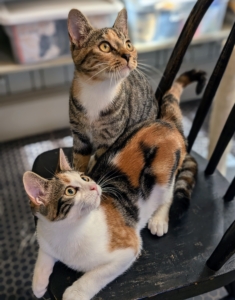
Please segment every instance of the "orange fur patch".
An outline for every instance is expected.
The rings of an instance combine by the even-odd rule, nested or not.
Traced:
[[[104,209],[105,212],[108,225],[108,228],[110,236],[110,242],[109,247],[111,252],[112,251],[119,249],[128,248],[132,248],[135,250],[136,254],[138,254],[140,246],[140,241],[136,233],[135,229],[126,225],[122,216],[117,209],[113,206],[111,198],[105,198],[107,199],[102,199],[101,205]]]
[[[64,174],[59,174],[61,173],[57,174],[57,177],[61,179],[63,181],[68,184],[70,183],[70,179]]]
[[[170,129],[166,127],[156,123],[148,127],[145,127],[139,131],[121,151],[115,160],[115,163],[120,170],[127,175],[131,183],[134,187],[138,187],[140,174],[144,166],[145,161],[144,160],[143,152],[140,146],[140,141],[149,148],[154,147],[158,148],[157,154],[151,165],[152,170],[153,174],[157,177],[157,183],[163,185],[167,184],[169,180],[172,167],[174,163],[174,152],[179,149],[181,150],[181,158],[179,164],[181,166],[186,153],[184,140],[176,128]]]

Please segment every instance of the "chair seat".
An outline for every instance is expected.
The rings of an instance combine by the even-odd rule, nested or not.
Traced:
[[[199,155],[193,152],[192,154],[197,161],[199,166],[198,179],[192,198],[190,207],[185,217],[180,221],[170,219],[169,232],[163,237],[159,238],[151,234],[147,228],[142,231],[143,243],[143,249],[142,254],[134,264],[127,272],[111,283],[97,295],[93,299],[106,300],[123,300],[142,299],[146,297],[152,297],[152,299],[168,299],[181,300],[201,294],[225,285],[235,280],[235,257],[233,257],[217,272],[213,272],[205,266],[206,261],[217,245],[225,231],[234,220],[235,202],[224,203],[222,198],[229,185],[226,179],[217,171],[211,176],[205,176],[204,171],[207,161]],[[60,262],[57,262],[51,276],[48,291],[52,299],[62,299],[62,295],[65,289],[73,283],[81,274],[71,270]],[[59,152],[59,148],[42,154],[36,159],[32,170],[44,178],[51,178],[51,174],[56,168]],[[68,158],[72,157],[72,148],[65,148],[64,151]]]

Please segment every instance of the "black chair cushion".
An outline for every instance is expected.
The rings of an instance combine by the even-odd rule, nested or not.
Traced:
[[[153,236],[147,228],[142,231],[143,243],[143,249],[142,254],[134,264],[127,272],[111,283],[94,298],[98,300],[105,299],[112,300],[110,299],[121,300],[142,299],[146,297],[153,297],[152,299],[166,299],[182,300],[218,288],[235,280],[235,258],[232,257],[217,274],[213,272],[204,265],[206,261],[217,245],[225,231],[234,219],[234,211],[235,207],[233,202],[225,203],[222,198],[228,186],[227,180],[217,171],[211,176],[205,176],[204,171],[207,161],[197,154],[192,153],[199,165],[198,180],[192,198],[189,210],[184,218],[180,222],[171,218],[168,234],[160,238]],[[50,278],[50,282],[48,290],[52,299],[62,299],[62,295],[65,289],[73,283],[81,274],[71,270],[60,262],[55,265],[53,273]],[[33,167],[33,171],[45,178],[51,178],[51,172],[55,171],[58,159],[59,148],[42,154],[36,159]],[[64,148],[65,153],[71,162],[72,152],[72,148]]]

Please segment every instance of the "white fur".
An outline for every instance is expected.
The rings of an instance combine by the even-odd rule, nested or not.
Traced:
[[[118,92],[120,85],[121,80],[112,80],[108,78],[103,81],[94,81],[87,79],[77,78],[75,84],[77,83],[80,88],[80,94],[76,97],[81,101],[83,106],[86,108],[88,117],[91,123],[97,119],[101,111],[107,109],[114,99]]]
[[[157,184],[156,184],[153,189],[148,199],[147,200],[143,200],[141,196],[138,202],[140,214],[139,218],[140,220],[138,225],[140,229],[144,228],[152,215],[154,211],[156,211],[158,207],[164,203],[164,195],[166,192],[168,188],[167,186],[161,186]]]
[[[63,296],[63,300],[89,300],[105,286],[111,281],[124,272],[132,264],[136,257],[137,253],[131,248],[115,250],[111,252],[109,249],[109,236],[105,214],[101,206],[97,209],[92,211],[87,215],[77,220],[71,217],[61,221],[51,222],[44,217],[38,214],[39,218],[37,228],[37,234],[40,247],[38,258],[35,266],[33,282],[33,292],[38,297],[42,297],[46,290],[48,283],[48,279],[51,273],[55,261],[60,260],[71,268],[76,270],[86,272],[82,277],[66,290]]]
[[[172,203],[173,197],[173,188],[175,183],[175,179],[174,177],[170,186],[168,185],[166,186],[164,192],[163,190],[161,202],[159,202],[159,205],[154,211],[151,218],[149,219],[148,226],[149,229],[153,235],[162,236],[168,232],[169,214],[170,207]],[[154,194],[152,193],[150,198],[154,197]],[[155,189],[154,187],[153,192]]]
[[[70,172],[70,185],[80,187],[80,191],[74,201],[74,205],[64,220],[56,221],[51,222],[39,213],[38,214],[37,235],[40,248],[34,271],[33,282],[33,292],[38,297],[42,297],[44,294],[48,285],[49,277],[53,269],[54,263],[59,260],[74,270],[86,272],[81,278],[74,282],[72,286],[67,288],[63,296],[63,300],[89,300],[110,282],[120,275],[131,266],[141,250],[141,242],[139,234],[140,230],[145,226],[149,219],[149,227],[152,233],[160,236],[167,232],[168,228],[168,216],[172,198],[174,179],[171,188],[155,184],[148,200],[139,199],[138,204],[140,211],[140,219],[136,229],[136,233],[140,241],[138,250],[132,248],[120,249],[111,251],[109,247],[110,243],[110,239],[109,230],[104,209],[100,204],[100,190],[93,191],[90,188],[94,182],[84,182],[76,172]],[[86,200],[87,210],[81,211],[80,203],[86,195]],[[97,194],[99,198],[97,201]]]

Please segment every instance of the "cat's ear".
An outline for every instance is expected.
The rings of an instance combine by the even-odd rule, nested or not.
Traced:
[[[68,29],[70,40],[70,42],[78,47],[81,47],[84,41],[88,35],[93,29],[89,22],[86,18],[80,11],[76,9],[72,9],[69,13],[68,18]]]
[[[48,180],[45,179],[41,177],[35,173],[30,171],[28,171],[24,173],[23,178],[23,182],[25,190],[33,204],[37,206],[41,205],[45,205],[45,201],[44,200],[45,198],[48,185]]]
[[[72,169],[62,149],[60,149],[59,154],[59,159],[56,172],[57,173],[61,171],[68,171],[72,170]]]
[[[115,28],[122,32],[127,38],[128,34],[128,29],[127,16],[127,12],[125,8],[123,9],[119,12],[115,22],[113,26],[113,28]]]

